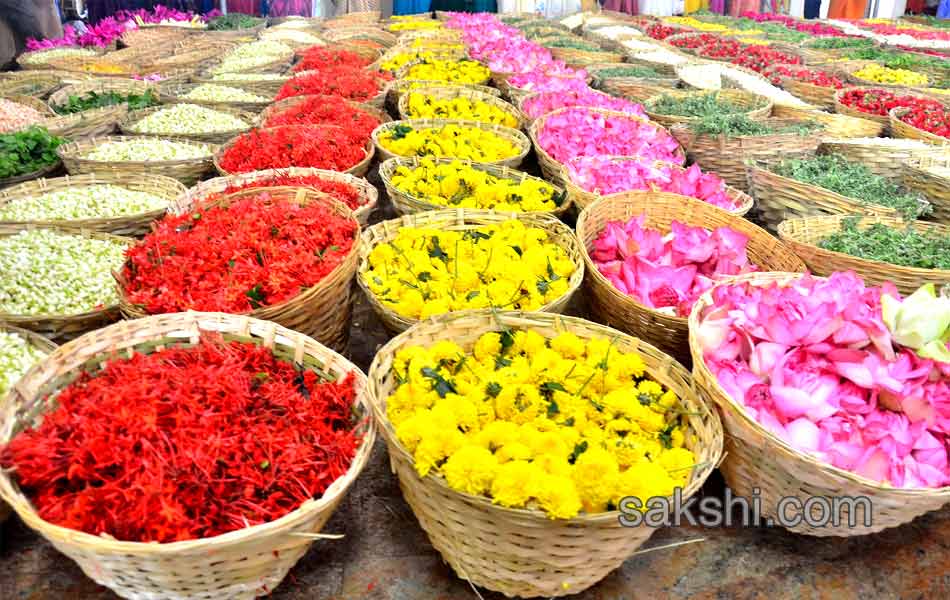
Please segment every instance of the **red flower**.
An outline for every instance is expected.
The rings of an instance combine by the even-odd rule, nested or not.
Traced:
[[[309,71],[300,73],[285,83],[278,93],[276,100],[302,95],[331,95],[357,101],[366,101],[379,94],[381,90],[378,74],[344,67],[335,67],[317,71]]]
[[[945,138],[950,138],[950,113],[945,106],[938,102],[934,104],[921,107],[914,107],[903,115],[899,117],[900,120],[917,128]]]
[[[271,127],[285,125],[315,125],[324,124],[337,125],[358,136],[368,138],[372,132],[380,123],[378,118],[353,106],[342,98],[335,96],[307,96],[298,103],[268,118],[263,127]]]
[[[886,116],[891,109],[898,107],[912,108],[911,112],[942,109],[942,104],[937,101],[922,97],[907,95],[899,95],[882,88],[875,89],[856,89],[847,91],[839,97],[841,103],[858,111],[879,116]]]
[[[222,196],[250,189],[259,189],[263,190],[269,187],[308,187],[327,194],[351,208],[356,210],[361,204],[360,191],[354,186],[342,181],[325,179],[319,175],[293,176],[285,174],[279,174],[267,179],[254,181],[240,185],[231,185],[219,195]],[[205,198],[206,203],[218,195]]]
[[[807,83],[823,87],[831,87],[835,89],[842,89],[845,84],[837,77],[825,71],[818,71],[803,67],[795,67],[787,65],[776,65],[769,68],[765,72],[774,85],[780,85],[783,78],[790,78]]]
[[[298,125],[254,130],[240,136],[223,154],[220,160],[221,168],[232,173],[243,173],[252,171],[293,167],[310,167],[345,172],[366,158],[367,136],[348,131],[340,127],[327,125],[317,126]]]
[[[301,53],[301,61],[293,67],[294,72],[313,70],[325,70],[329,68],[342,68],[357,70],[369,65],[372,61],[358,54],[344,50],[332,49],[327,47],[311,46]]]

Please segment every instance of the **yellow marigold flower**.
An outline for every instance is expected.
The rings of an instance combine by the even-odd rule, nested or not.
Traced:
[[[474,348],[474,356],[481,361],[494,360],[495,357],[501,353],[501,334],[494,332],[483,334],[476,342]]]
[[[547,403],[540,395],[537,389],[530,385],[521,384],[519,385],[508,385],[500,392],[495,400],[495,411],[497,418],[518,424],[528,423],[547,410]]]
[[[621,473],[616,483],[616,487],[613,496],[614,501],[618,503],[621,498],[630,496],[639,498],[645,505],[651,497],[667,497],[672,494],[676,486],[674,482],[660,465],[652,462],[641,462]]]
[[[551,340],[550,344],[550,348],[557,352],[562,356],[568,358],[582,358],[586,349],[585,344],[578,336],[570,332],[564,332]]]
[[[534,356],[543,350],[547,348],[547,340],[537,332],[532,330],[530,330],[524,333],[524,337],[523,350],[529,358]]]
[[[490,123],[515,128],[519,127],[519,121],[514,112],[514,107],[506,109],[482,100],[474,100],[461,96],[449,99],[442,98],[437,95],[428,95],[422,92],[411,92],[408,98],[407,117],[414,118],[460,119],[470,121]],[[458,190],[457,179],[454,188],[448,195],[454,194]]]
[[[680,484],[684,483],[690,474],[692,468],[695,464],[695,456],[690,450],[678,447],[665,450],[659,454],[658,463],[663,467],[673,480]]]
[[[546,473],[553,475],[570,478],[572,474],[573,470],[572,466],[567,462],[566,456],[555,455],[551,454],[540,454],[534,458],[533,463]]]
[[[575,517],[581,510],[582,504],[576,488],[571,478],[566,476],[559,476],[546,473],[540,476],[539,481],[536,485],[537,492],[536,497],[538,504],[547,514],[550,519],[567,519]]]
[[[504,464],[499,467],[491,488],[493,503],[508,507],[521,508],[530,500],[529,492],[534,482],[538,480],[544,473],[533,463],[515,460]]]
[[[467,59],[453,60],[444,60],[432,58],[428,58],[423,62],[410,66],[404,78],[410,80],[439,81],[472,84],[482,84],[490,79],[490,70],[479,62]]]
[[[663,393],[663,389],[661,385],[654,381],[645,379],[639,382],[637,386],[639,393],[650,397],[651,402],[656,402]]]
[[[449,486],[459,491],[474,495],[483,495],[489,491],[499,466],[496,457],[488,450],[480,446],[466,445],[451,455],[442,467],[442,472]]]
[[[584,508],[588,512],[602,512],[607,510],[607,505],[613,498],[616,488],[619,475],[619,467],[613,455],[597,446],[589,446],[577,459],[574,464],[573,480]]]
[[[476,440],[478,444],[491,451],[493,451],[507,444],[517,442],[520,438],[520,431],[519,426],[511,422],[498,420],[486,424],[476,436]]]
[[[494,453],[499,463],[502,464],[512,461],[523,461],[530,460],[533,456],[531,449],[527,446],[518,442],[513,442],[503,446]]]
[[[432,410],[434,414],[439,414],[443,413],[451,417],[453,426],[458,427],[463,431],[477,431],[479,428],[479,412],[477,407],[469,398],[453,394],[447,394],[446,397],[438,400]],[[448,426],[447,418],[446,421],[437,421]]]

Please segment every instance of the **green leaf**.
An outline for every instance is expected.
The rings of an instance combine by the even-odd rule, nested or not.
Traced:
[[[539,390],[540,390],[542,394],[548,397],[552,396],[554,392],[559,391],[567,393],[567,390],[563,386],[563,385],[557,382],[545,382],[539,386]]]
[[[476,290],[477,291],[472,291],[467,294],[466,297],[466,301],[470,301],[478,296],[479,296],[480,292]]]
[[[392,133],[392,140],[398,140],[404,138],[407,134],[413,131],[413,128],[410,126],[401,124],[395,126],[391,129]]]
[[[486,240],[491,238],[491,235],[477,230],[467,230],[463,235],[463,240],[470,240],[477,241],[482,239]]]
[[[495,359],[495,370],[499,370],[499,369],[507,367],[511,365],[512,361],[502,356],[497,356]]]
[[[457,394],[457,390],[454,384],[445,378],[435,370],[429,367],[421,368],[421,372],[424,377],[434,380],[432,388],[438,394],[440,398],[444,398],[449,393]]]
[[[256,309],[264,305],[265,295],[260,284],[256,285],[245,293],[249,299],[251,308]]]
[[[445,263],[449,262],[447,253],[443,250],[440,244],[439,238],[436,236],[431,237],[432,246],[429,250],[428,254],[430,258],[435,258],[441,260]]]
[[[560,412],[558,404],[552,399],[549,402],[547,409],[547,417],[552,418]]]
[[[426,271],[424,271],[419,273],[417,277],[419,281],[423,282],[427,282],[431,280],[432,277],[430,272]]]
[[[495,382],[491,382],[487,384],[485,392],[489,397],[496,398],[502,390],[502,386]]]
[[[583,454],[588,448],[588,442],[585,440],[577,444],[576,444],[568,459],[569,464],[574,464],[581,454]]]

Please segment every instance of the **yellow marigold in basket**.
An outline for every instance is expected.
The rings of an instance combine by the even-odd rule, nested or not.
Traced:
[[[853,73],[854,77],[866,81],[885,84],[916,86],[925,85],[929,82],[926,75],[905,69],[897,69],[885,67],[876,63],[873,63],[858,70]]]
[[[490,123],[513,128],[519,128],[519,121],[512,112],[481,100],[475,100],[461,96],[453,98],[442,98],[415,92],[410,94],[408,102],[408,117],[416,118],[458,119]]]
[[[443,22],[436,20],[407,20],[390,24],[388,30],[395,32],[401,31],[424,30],[433,30],[443,28]]]
[[[683,25],[700,31],[717,32],[727,31],[729,28],[721,24],[705,22],[691,17],[685,16],[681,17],[675,16],[663,18],[663,21],[674,24]]]
[[[462,125],[450,124],[440,126],[415,128],[411,125],[399,124],[387,130],[379,136],[379,143],[387,150],[399,156],[428,156],[466,159],[478,162],[494,162],[516,157],[522,150],[507,138],[492,131]]]
[[[548,340],[536,331],[506,330],[483,334],[469,351],[448,340],[429,347],[413,346],[399,350],[392,365],[398,388],[387,398],[387,414],[401,442],[413,456],[418,474],[423,477],[433,472],[442,476],[451,488],[469,494],[485,496],[503,507],[540,509],[552,518],[571,518],[582,512],[595,513],[615,509],[622,497],[637,496],[645,503],[650,497],[671,495],[676,487],[685,485],[697,458],[686,446],[688,431],[676,395],[648,377],[640,355],[620,351],[606,337],[584,340],[568,332]]]
[[[521,181],[497,177],[483,170],[475,168],[461,161],[454,161],[450,163],[438,163],[431,159],[423,159],[417,167],[401,166],[392,173],[391,182],[394,187],[414,197],[429,203],[441,206],[486,209],[504,212],[522,212],[553,211],[564,202],[565,197],[552,186],[541,180],[532,178]]]
[[[462,83],[479,84],[488,80],[490,76],[490,70],[485,66],[475,61],[465,59],[452,60],[428,59],[423,62],[411,66],[405,75],[405,79],[418,80],[444,81]]]
[[[403,227],[391,242],[378,244],[368,255],[368,267],[360,276],[379,301],[402,316],[417,319],[459,310],[494,307],[512,310],[536,310],[564,295],[576,267],[565,250],[551,239],[544,229],[525,226],[520,220],[512,219],[503,223],[462,231],[448,231],[439,229]]]
[[[442,50],[461,50],[465,49],[465,45],[458,41],[439,38],[431,38],[421,37],[415,39],[411,44],[411,48],[426,48]]]
[[[404,67],[411,62],[420,59],[427,61],[436,60],[436,53],[430,48],[419,48],[415,49],[408,49],[386,56],[384,61],[380,65],[381,70],[394,72]]]

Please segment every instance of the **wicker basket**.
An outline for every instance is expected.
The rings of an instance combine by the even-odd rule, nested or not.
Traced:
[[[781,82],[782,87],[794,95],[808,103],[823,109],[834,109],[835,105],[835,98],[837,90],[833,87],[821,86],[798,80],[791,77],[782,77]]]
[[[696,135],[687,125],[679,125],[671,128],[671,133],[682,144],[691,161],[698,164],[706,171],[715,172],[731,186],[747,192],[748,186],[746,162],[754,160],[766,160],[796,155],[806,155],[813,154],[819,145],[821,134],[817,132],[805,136],[792,132],[758,136],[740,136],[728,137],[724,136]],[[793,125],[796,121],[778,120],[768,120],[770,124],[780,126]]]
[[[864,118],[835,113],[830,113],[812,109],[795,108],[786,106],[774,106],[772,116],[777,118],[815,121],[823,125],[825,135],[830,137],[845,138],[878,137],[884,134],[885,126],[878,122]]]
[[[553,242],[565,250],[574,265],[574,271],[570,277],[567,290],[563,295],[539,308],[538,312],[561,313],[566,309],[571,298],[580,287],[584,278],[584,262],[580,248],[572,230],[553,216],[540,214],[510,213],[457,208],[421,212],[382,222],[370,227],[363,232],[357,281],[371,305],[388,331],[396,335],[421,321],[401,315],[380,301],[370,289],[364,279],[370,253],[378,245],[388,243],[395,239],[403,227],[428,228],[443,231],[466,231],[490,225],[497,225],[512,219],[520,219],[528,227],[540,228],[547,232],[549,241]]]
[[[911,109],[898,107],[891,110],[888,115],[890,129],[894,137],[909,139],[915,139],[922,140],[928,143],[941,146],[950,146],[950,139],[929,132],[916,127],[902,120],[902,117],[908,113]]]
[[[855,214],[894,217],[898,215],[895,209],[883,206],[863,203],[859,200],[848,197],[817,186],[778,175],[769,169],[769,163],[759,162],[748,165],[748,177],[750,192],[754,198],[760,219],[770,231],[776,231],[779,224],[788,219],[794,218],[827,215],[851,215]]]
[[[868,91],[871,90],[880,90],[883,86],[875,86],[873,87],[850,87],[841,89],[836,91],[834,101],[834,110],[836,113],[873,121],[885,126],[889,126],[889,121],[887,116],[881,116],[860,111],[844,104],[841,101],[842,96],[849,91],[862,90]]]
[[[838,154],[850,161],[863,164],[876,175],[893,179],[900,179],[909,163],[927,157],[950,157],[950,146],[944,147],[932,145],[922,140],[918,141],[919,147],[909,147],[903,145],[878,143],[874,142],[890,141],[889,138],[854,139],[826,138],[821,141],[819,152],[825,154]]]
[[[509,158],[493,161],[483,161],[489,164],[517,168],[531,149],[531,144],[527,137],[519,130],[491,124],[461,120],[435,119],[411,119],[413,120],[394,121],[380,125],[372,132],[372,140],[375,144],[381,160],[386,160],[398,157],[379,143],[379,138],[385,133],[398,126],[410,126],[416,129],[430,129],[439,128],[449,125],[456,125],[491,132],[510,141],[518,149],[518,154]]]
[[[37,63],[26,62],[27,58],[39,57],[54,50],[60,50],[64,48],[48,48],[39,50],[24,52],[17,57],[17,63],[22,70],[47,70],[56,68],[51,62],[35,62]],[[103,53],[87,48],[80,48],[76,47],[77,50],[86,50],[90,52],[87,58],[93,58]]]
[[[446,209],[451,207],[433,204],[400,190],[392,184],[392,177],[398,167],[405,166],[412,168],[417,168],[423,159],[419,157],[397,157],[386,160],[379,165],[379,175],[397,214],[402,215],[409,215],[421,212]],[[508,167],[449,158],[437,158],[432,159],[436,164],[445,163],[460,162],[475,169],[482,171],[499,178],[520,181],[530,180],[543,181],[524,172],[515,170]],[[554,188],[556,196],[564,197],[563,201],[555,210],[548,212],[529,212],[520,214],[548,214],[556,216],[564,214],[570,207],[570,200],[561,188],[554,184],[546,182]]]
[[[902,178],[902,182],[907,188],[924,194],[933,208],[932,218],[941,224],[950,224],[950,160],[945,157],[938,158],[932,157],[924,157],[905,166]],[[949,169],[945,174],[934,169]]]
[[[389,342],[376,356],[370,369],[375,413],[388,447],[391,465],[397,475],[404,496],[434,546],[460,577],[474,584],[515,597],[556,597],[583,592],[625,562],[656,530],[650,527],[622,528],[617,511],[581,515],[569,520],[552,520],[543,511],[502,508],[487,498],[463,494],[449,488],[442,478],[434,474],[420,479],[414,468],[412,455],[402,446],[386,416],[386,400],[397,385],[390,369],[397,351],[411,345],[431,345],[442,339],[450,339],[469,350],[481,334],[509,327],[535,331],[548,338],[568,330],[582,338],[610,338],[618,351],[639,353],[651,377],[676,393],[683,403],[694,443],[688,446],[697,456],[698,465],[681,495],[685,500],[697,491],[719,460],[722,442],[719,420],[692,388],[688,374],[680,365],[650,345],[602,326],[576,318],[542,313],[499,313],[480,311],[446,315],[423,322]]]
[[[55,60],[50,63],[51,68],[73,74],[89,76],[93,78],[114,78],[129,79],[143,72],[142,68],[136,64],[116,62],[103,57],[95,57],[93,58],[78,58]]]
[[[289,97],[269,105],[257,118],[257,123],[259,127],[267,127],[267,121],[278,114],[311,98],[327,98],[329,96],[307,95]],[[392,119],[386,111],[377,108],[371,105],[345,100],[344,102],[348,105],[372,116],[382,123],[390,122]]]
[[[19,77],[5,78],[0,76],[0,96],[29,96],[42,99],[47,97],[61,86],[61,78],[45,71],[30,71]]]
[[[622,53],[603,50],[604,51],[588,51],[571,48],[548,47],[552,55],[557,60],[562,60],[567,64],[573,66],[582,66],[590,64],[609,62],[619,62],[623,60],[624,56]]]
[[[39,99],[31,96],[11,95],[1,97],[4,99],[35,110],[45,117],[54,117],[55,114],[46,103]],[[44,123],[37,123],[40,125],[44,125]]]
[[[518,108],[493,95],[480,92],[473,89],[458,87],[440,87],[430,87],[413,90],[412,93],[419,93],[425,96],[443,100],[449,100],[457,98],[466,98],[473,102],[482,102],[499,109],[511,115],[517,122],[517,128],[524,129],[526,125],[526,117]],[[403,120],[417,118],[416,116],[409,114],[409,102],[410,94],[403,94],[398,101],[398,113]]]
[[[84,313],[68,315],[16,315],[0,312],[0,322],[29,330],[60,343],[73,339],[85,333],[114,322],[120,318],[120,314],[118,304],[93,309]],[[91,239],[108,240],[128,245],[134,243],[132,239],[99,232],[55,225],[14,224],[0,226],[0,237],[14,235],[25,230],[44,229]]]
[[[588,66],[587,69],[593,77],[593,85],[603,90],[622,96],[626,96],[628,92],[638,93],[644,85],[671,89],[676,87],[679,80],[675,76],[643,77],[604,77],[598,74],[600,71],[612,68],[633,67],[631,63],[601,63]]]
[[[691,97],[704,96],[708,94],[715,94],[718,98],[742,109],[742,114],[752,120],[761,120],[766,118],[770,115],[773,103],[766,98],[738,90],[725,89],[713,92],[703,91],[667,92],[648,99],[645,105],[646,113],[651,120],[667,127],[682,123],[690,123],[700,121],[698,117],[670,114],[662,114],[651,111],[650,107],[656,101],[665,96],[683,99]]]
[[[550,112],[535,120],[529,129],[529,133],[540,167],[545,179],[560,185],[565,185],[562,165],[553,158],[539,143],[539,135],[547,119],[568,110],[572,110],[572,106]],[[648,122],[640,117],[620,112],[594,108],[587,108],[588,111],[608,117],[619,117],[644,122]],[[685,163],[686,156],[679,147],[676,154],[683,159],[676,161],[681,165]],[[670,135],[662,126],[657,124],[656,128]]]
[[[284,169],[276,169],[257,171],[236,175],[218,177],[204,181],[186,191],[172,203],[172,212],[179,214],[190,211],[195,204],[212,195],[220,194],[232,186],[240,186],[255,182],[262,182],[278,176],[298,177],[317,176],[328,181],[338,181],[352,186],[359,191],[359,207],[352,212],[362,226],[366,224],[378,201],[378,190],[365,179],[348,174],[319,169],[291,167]],[[257,190],[263,192],[270,188],[262,187]]]
[[[177,69],[185,69],[201,70],[212,66],[220,60],[223,48],[217,47],[200,47],[192,49],[186,48],[170,56],[158,59],[153,62],[143,64],[143,70],[147,72],[156,71],[160,72]]]
[[[388,94],[387,103],[394,111],[398,112],[398,102],[402,95],[411,89],[420,89],[426,87],[459,87],[473,90],[498,97],[502,96],[501,90],[491,87],[481,85],[469,84],[457,84],[431,80],[397,80],[390,83],[387,90]]]
[[[97,185],[111,185],[134,191],[147,193],[166,199],[169,204],[187,189],[177,180],[158,175],[151,175],[147,177],[133,178],[112,172],[103,172],[47,179],[40,179],[13,186],[0,191],[0,207],[18,198],[33,197],[48,193],[67,189]],[[7,222],[0,220],[0,227],[12,227],[26,225],[41,227],[58,226],[80,228],[86,230],[108,233],[118,236],[134,237],[143,235],[149,231],[150,223],[164,214],[165,210],[158,210],[139,214],[64,221],[41,221]]]
[[[582,92],[571,91],[557,92],[536,92],[527,94],[518,98],[516,104],[519,111],[523,114],[529,125],[533,123],[538,117],[532,118],[527,111],[526,106],[531,100],[542,95],[555,95],[564,103],[560,108],[586,106],[591,103],[584,101],[579,101],[577,97],[598,96],[608,100],[615,100],[608,93],[591,89]]]
[[[375,152],[375,147],[372,140],[367,140],[364,150],[365,157],[359,162],[342,172],[359,177],[364,176],[368,171],[373,159]],[[220,161],[225,153],[241,136],[237,136],[221,146],[214,155],[213,162],[215,168],[220,175],[235,175],[238,173],[232,173],[226,170],[220,165]],[[345,135],[345,129],[339,126],[333,125],[289,125],[263,129],[262,131],[268,131],[285,128],[329,129],[339,130],[341,135]],[[258,130],[253,130],[248,134],[253,133]]]
[[[107,162],[87,159],[82,156],[104,142],[123,141],[134,139],[129,136],[106,136],[102,137],[94,137],[62,145],[56,151],[70,175],[109,172],[131,178],[155,175],[164,175],[178,180],[186,185],[191,185],[210,172],[213,167],[213,156],[219,147],[209,144],[201,144],[208,149],[208,155],[193,159],[162,161],[141,161]],[[173,137],[163,137],[162,139],[192,144],[197,142]]]
[[[304,335],[272,323],[245,317],[215,313],[176,313],[123,323],[84,336],[83,342],[61,347],[20,381],[0,414],[0,438],[5,442],[26,425],[35,423],[52,405],[49,393],[65,386],[78,369],[95,370],[110,352],[153,352],[156,348],[196,344],[204,331],[221,334],[225,340],[237,340],[271,348],[284,360],[294,361],[303,368],[339,378],[353,372],[357,393],[353,407],[362,441],[346,473],[331,484],[320,498],[309,500],[295,510],[270,523],[245,528],[210,538],[162,544],[120,541],[57,526],[41,519],[9,473],[0,474],[0,494],[9,501],[25,524],[39,533],[59,550],[77,562],[88,577],[126,598],[237,598],[247,600],[275,589],[293,565],[304,555],[368,461],[376,435],[375,423],[368,416],[373,403],[367,380],[355,365]]]
[[[390,82],[378,76],[376,80],[379,91],[374,97],[363,100],[362,103],[367,104],[377,109],[384,110],[389,88]],[[294,74],[295,77],[299,77],[315,71],[302,71]],[[312,94],[299,94],[302,95],[314,95]],[[294,78],[292,78],[288,83],[292,82]]]
[[[185,103],[205,106],[216,109],[220,108],[238,110],[244,112],[257,114],[273,102],[273,95],[262,101],[246,101],[230,102],[207,100],[197,100],[185,97],[190,92],[203,85],[222,85],[216,81],[212,83],[197,83],[185,84],[177,83],[162,85],[158,88],[162,103]],[[259,96],[259,90],[249,89],[243,85],[236,88]]]
[[[899,90],[909,87],[905,84],[899,84],[881,83],[860,78],[853,74],[869,64],[873,64],[873,61],[854,61],[853,64],[838,63],[838,67],[842,72],[847,73],[849,80],[856,85],[865,86],[883,87],[892,90]],[[916,87],[929,87],[930,83],[930,79],[925,73],[917,73],[927,78],[927,81],[916,85]]]
[[[223,131],[183,134],[174,134],[178,138],[207,143],[222,144],[235,137],[250,130],[258,117],[254,114],[240,111],[236,109],[231,109],[217,106],[212,109],[216,112],[228,114],[239,119],[247,125],[240,129]],[[119,129],[123,135],[133,136],[166,137],[167,134],[146,132],[138,130],[136,126],[141,120],[154,113],[169,109],[168,104],[129,112],[119,123]]]
[[[273,322],[293,330],[298,331],[337,351],[343,352],[347,346],[352,309],[351,283],[355,274],[359,255],[359,227],[351,210],[328,195],[308,188],[292,187],[273,187],[266,190],[272,200],[285,200],[300,204],[318,202],[326,204],[332,212],[345,219],[353,219],[357,234],[351,250],[336,268],[315,284],[285,302],[252,310],[247,316]],[[120,272],[116,276],[119,283],[120,299],[119,305],[124,316],[133,319],[144,317],[148,314],[141,306],[129,303],[124,291],[124,275]],[[209,205],[225,205],[231,201],[243,197],[261,195],[262,189],[250,189],[214,198]]]
[[[780,241],[752,223],[699,200],[673,194],[657,194],[650,192],[628,192],[603,198],[587,206],[577,219],[577,234],[583,249],[587,273],[586,278],[587,292],[591,305],[591,314],[599,321],[645,340],[685,364],[689,363],[687,318],[669,315],[647,307],[618,289],[598,270],[588,253],[594,242],[608,223],[627,220],[641,214],[646,216],[645,226],[669,233],[673,221],[711,229],[725,226],[749,237],[747,248],[749,260],[763,271],[805,271],[805,265],[793,252]]]
[[[788,529],[796,533],[818,536],[851,536],[864,535],[906,523],[927,512],[938,509],[950,500],[950,488],[927,489],[915,488],[897,488],[879,483],[832,466],[791,447],[761,425],[721,387],[704,362],[701,347],[696,335],[701,316],[712,304],[712,290],[698,300],[690,316],[690,346],[694,361],[693,375],[695,382],[716,402],[726,433],[725,459],[720,467],[728,485],[738,497],[756,497],[761,499],[761,516],[779,522],[781,498],[868,498],[873,506],[873,514],[863,514],[874,523],[866,528],[861,517],[863,509],[851,515],[851,508],[834,516],[843,518],[840,525],[813,527],[806,521]],[[736,279],[753,285],[790,284],[802,276],[796,273],[754,273]],[[848,522],[848,516],[855,518],[856,527]]]
[[[571,179],[566,165],[562,176],[571,202],[580,210],[603,198],[610,198],[617,194],[601,195],[598,190],[590,192],[580,187]],[[735,208],[726,212],[738,217],[744,216],[753,206],[753,198],[743,191],[727,185],[725,192],[734,202]],[[654,189],[649,191],[657,197],[672,200],[683,196]],[[642,161],[637,157],[629,157],[618,156],[614,157],[602,157],[611,161],[630,162],[638,163]],[[672,169],[684,170],[684,168],[677,165],[663,165]],[[628,192],[619,192],[620,196]],[[630,190],[637,193],[637,190]]]
[[[129,106],[124,102],[119,104],[51,118],[44,124],[51,134],[73,140],[94,136],[109,135],[115,131],[118,124],[128,112]],[[114,92],[126,95],[131,94],[143,94],[154,88],[151,84],[141,81],[116,79],[109,79],[78,83],[61,88],[50,97],[48,106],[52,109],[67,102],[70,96],[82,96],[92,93]]]
[[[935,283],[938,287],[950,282],[950,270],[930,269],[901,266],[889,263],[861,258],[821,248],[819,244],[823,239],[840,230],[843,221],[852,217],[848,215],[835,215],[790,219],[782,222],[778,229],[779,236],[805,263],[813,274],[827,276],[837,271],[853,271],[865,280],[868,285],[879,286],[887,282],[893,282],[902,294],[909,295],[926,283]],[[896,229],[903,229],[909,225],[901,219],[890,217],[866,216],[859,219],[858,228],[863,229],[877,223]],[[950,226],[916,221],[911,226],[920,233],[931,233],[945,237],[950,236]]]
[[[504,95],[516,104],[526,96],[531,94],[534,90],[529,90],[517,87],[511,84],[506,80],[504,86],[497,86],[502,90]],[[572,75],[549,74],[548,76],[552,78],[565,79],[575,77]],[[586,84],[589,86],[593,81],[592,77],[588,75],[586,79]]]
[[[0,180],[0,190],[25,182],[31,181],[42,177],[46,177],[55,173],[60,170],[63,164],[59,159],[54,163],[46,166],[32,172],[19,175]]]

